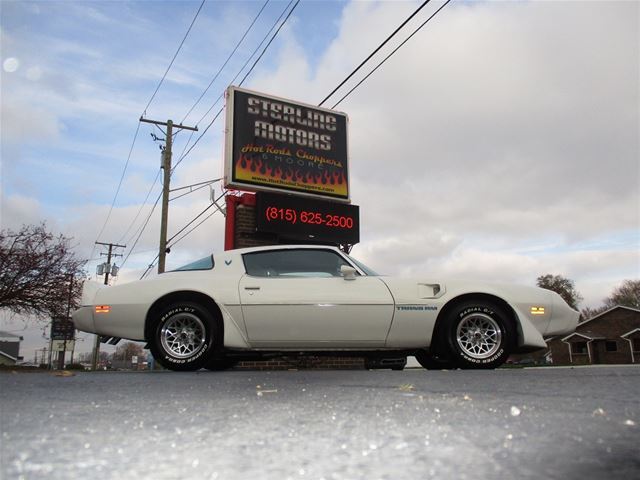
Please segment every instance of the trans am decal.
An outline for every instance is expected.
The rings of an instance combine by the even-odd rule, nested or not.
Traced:
[[[397,305],[395,310],[402,311],[437,311],[439,307],[427,305]]]

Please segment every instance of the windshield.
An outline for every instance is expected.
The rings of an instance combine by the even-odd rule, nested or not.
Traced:
[[[209,254],[209,256],[190,263],[172,271],[185,271],[204,270],[208,270],[213,269],[214,265],[213,256]]]
[[[379,276],[379,274],[362,263],[351,256],[347,255],[348,258],[355,264],[368,276]]]

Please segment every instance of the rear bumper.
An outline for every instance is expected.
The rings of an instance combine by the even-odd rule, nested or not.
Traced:
[[[72,319],[76,329],[86,332],[91,333],[95,333],[95,325],[93,315],[93,306],[82,306],[72,314]]]

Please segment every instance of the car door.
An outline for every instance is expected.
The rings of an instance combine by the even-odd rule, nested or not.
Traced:
[[[384,346],[393,316],[393,299],[386,285],[377,277],[358,274],[350,279],[342,276],[340,269],[342,265],[352,265],[335,250],[311,249],[288,249],[254,252],[243,256],[247,274],[240,279],[239,290],[243,313],[250,343],[255,347],[272,348],[367,348]]]

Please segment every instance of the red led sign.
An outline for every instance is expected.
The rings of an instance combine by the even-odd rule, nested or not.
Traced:
[[[291,196],[257,192],[256,197],[256,219],[258,231],[272,233],[294,238],[339,244],[354,244],[359,242],[359,210],[358,206]]]

